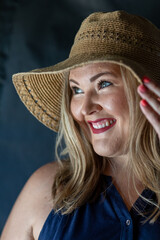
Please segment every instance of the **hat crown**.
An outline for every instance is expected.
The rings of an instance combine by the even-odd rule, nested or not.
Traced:
[[[101,51],[105,53],[104,50],[108,48],[112,40],[115,44],[119,44],[119,48],[123,47],[123,43],[130,43],[130,47],[134,48],[142,45],[143,44],[149,48],[154,48],[155,50],[160,52],[160,30],[148,20],[142,17],[136,15],[130,14],[124,11],[116,11],[112,12],[99,12],[93,13],[86,18],[82,23],[79,30],[76,35],[74,41],[70,54],[70,57],[86,52],[87,53],[101,52]]]

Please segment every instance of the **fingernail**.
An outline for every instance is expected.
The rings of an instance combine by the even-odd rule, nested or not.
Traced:
[[[148,77],[144,76],[142,80],[144,83],[150,83],[151,81]]]
[[[141,105],[145,107],[149,105],[148,104],[146,100],[142,99],[140,103],[141,103]]]
[[[144,85],[140,85],[139,88],[142,93],[146,92],[147,90],[147,89]]]

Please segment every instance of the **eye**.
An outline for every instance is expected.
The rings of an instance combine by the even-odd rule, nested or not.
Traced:
[[[100,80],[98,83],[98,89],[102,89],[107,87],[111,85],[112,85],[112,83],[108,81],[104,80]]]
[[[83,92],[80,88],[76,87],[71,87],[73,94],[75,95],[83,93]]]

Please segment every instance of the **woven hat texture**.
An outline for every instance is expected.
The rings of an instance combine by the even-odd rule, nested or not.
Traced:
[[[95,62],[112,62],[124,66],[130,70],[139,82],[141,82],[141,78],[145,75],[156,81],[160,82],[160,30],[148,20],[142,17],[126,13],[125,11],[106,12],[97,12],[90,15],[83,21],[75,37],[73,45],[71,49],[69,57],[65,60],[53,66],[33,70],[29,72],[18,73],[13,75],[13,82],[18,94],[22,101],[31,113],[40,121],[45,125],[54,131],[58,131],[60,119],[62,93],[64,82],[68,77],[69,70],[76,67]]]

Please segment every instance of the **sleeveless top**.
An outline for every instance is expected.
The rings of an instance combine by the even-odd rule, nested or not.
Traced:
[[[154,224],[144,223],[143,222],[146,218],[138,213],[133,207],[129,212],[128,210],[115,186],[112,183],[112,178],[108,176],[104,176],[106,182],[105,197],[103,193],[99,197],[94,203],[87,203],[74,211],[73,213],[66,215],[61,215],[60,213],[56,213],[52,210],[49,215],[40,233],[38,240],[136,240],[160,240],[160,216]],[[143,200],[139,197],[133,205],[141,211],[149,211],[153,209],[153,206],[149,205]],[[145,189],[141,195],[148,199],[156,201],[155,195],[150,189]]]

